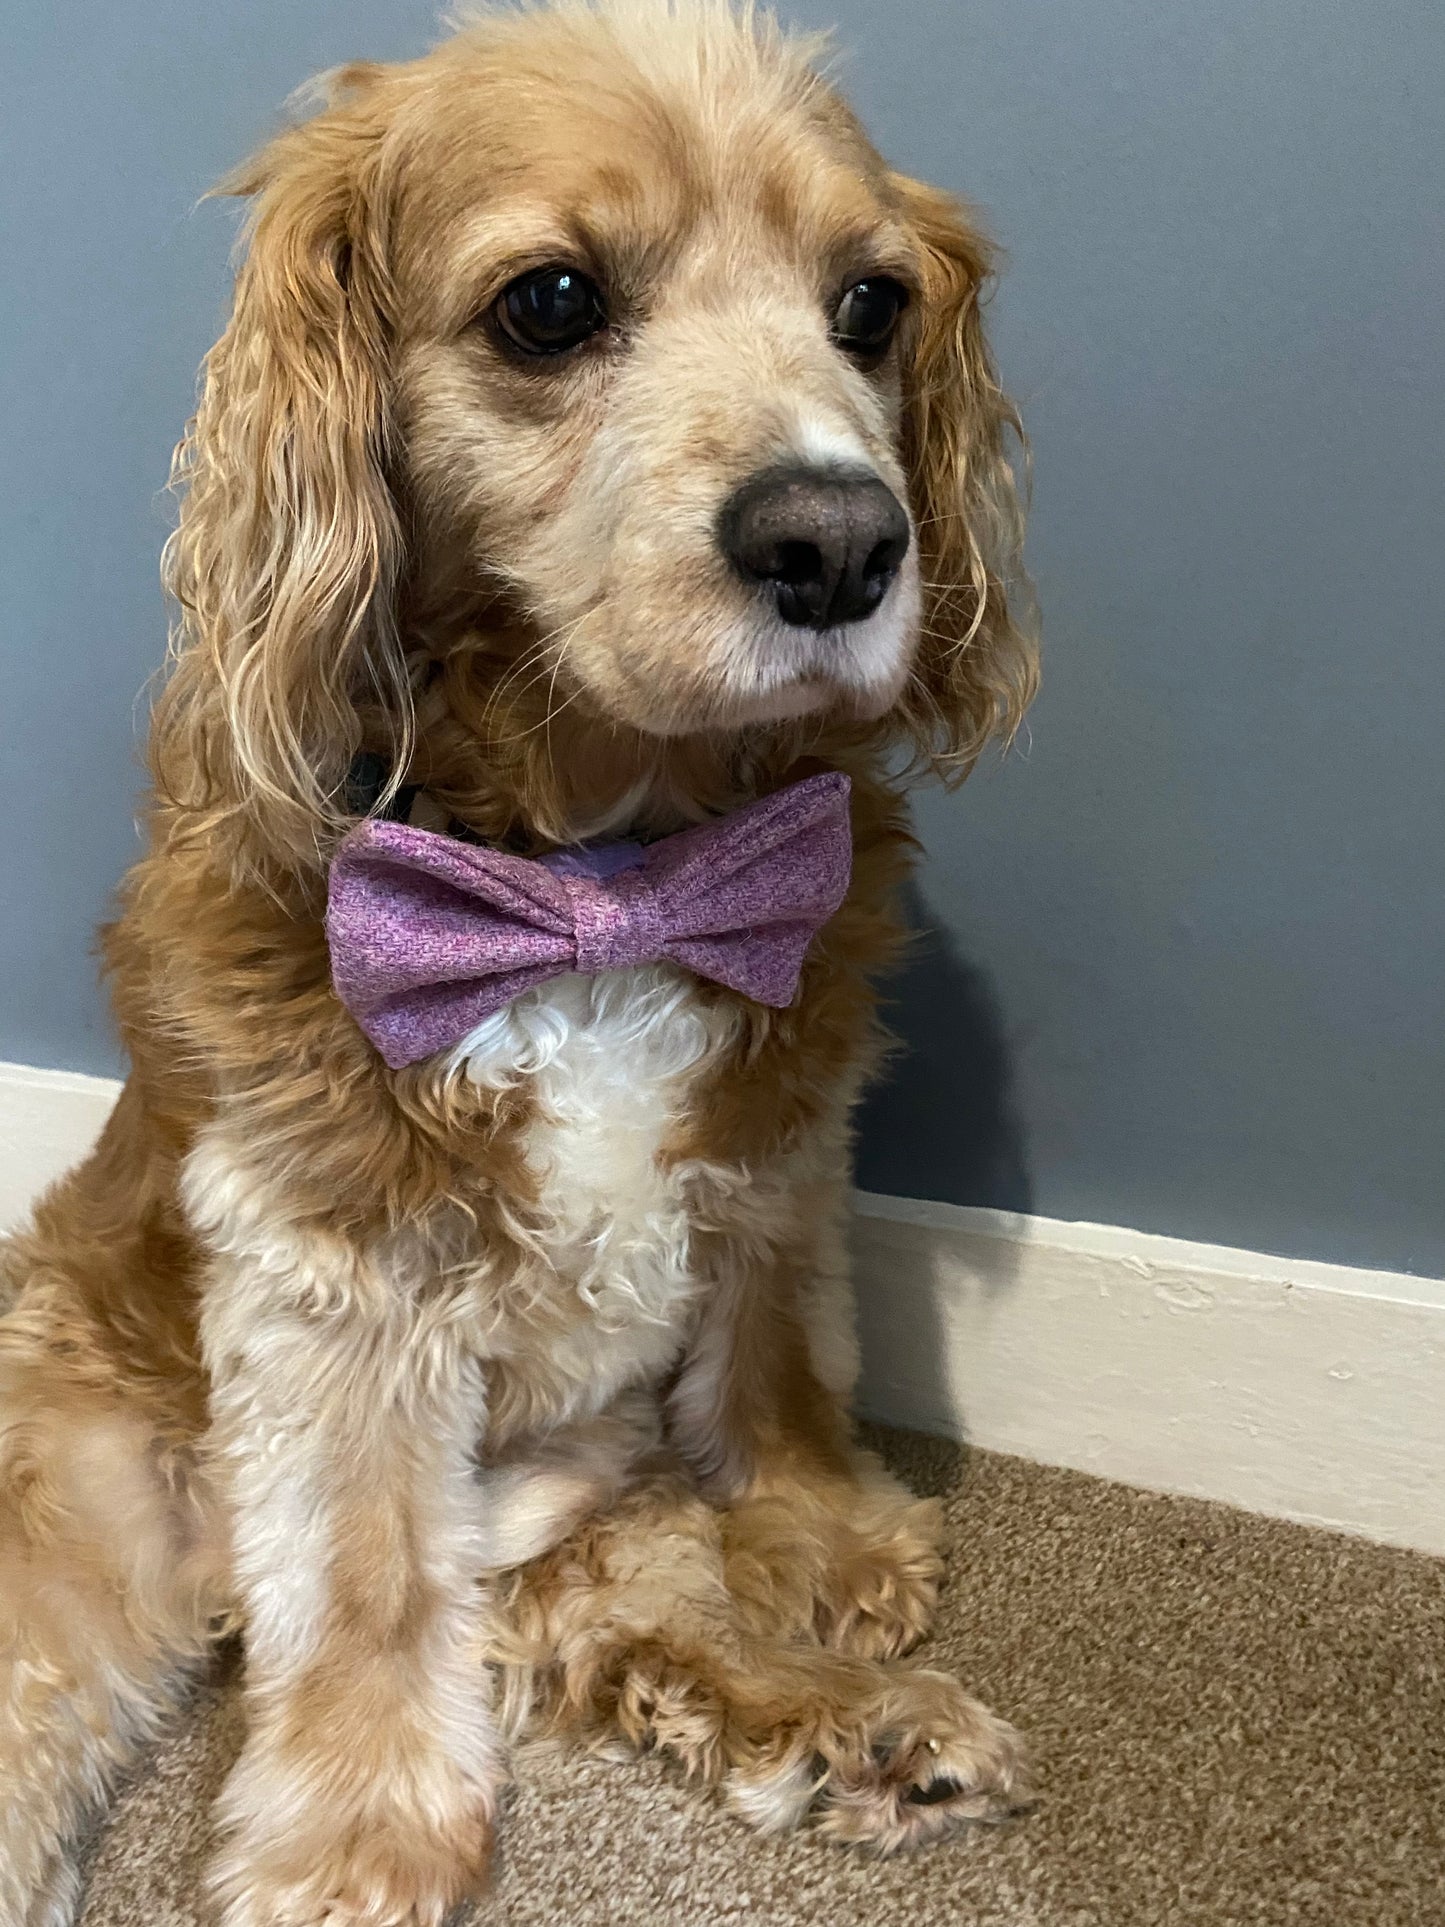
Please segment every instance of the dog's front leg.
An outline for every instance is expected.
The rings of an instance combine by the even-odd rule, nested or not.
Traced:
[[[207,1225],[213,1256],[202,1335],[213,1382],[213,1453],[231,1517],[236,1586],[245,1618],[249,1736],[219,1802],[220,1847],[209,1880],[222,1927],[437,1927],[457,1901],[478,1887],[486,1868],[499,1767],[478,1643],[477,1516],[471,1457],[484,1420],[481,1372],[445,1295],[387,1257],[321,1231],[288,1232],[268,1216],[263,1243],[235,1214]]]
[[[718,1539],[726,1594],[749,1639],[751,1741],[730,1780],[738,1807],[760,1826],[785,1827],[820,1802],[826,1828],[837,1837],[890,1849],[932,1838],[964,1820],[1000,1816],[1026,1797],[1026,1774],[1018,1735],[946,1676],[896,1659],[926,1631],[941,1568],[939,1508],[913,1497],[851,1438],[839,1364],[849,1349],[836,1323],[846,1317],[839,1202],[804,1197],[771,1250],[754,1239],[715,1236],[705,1256],[712,1286],[668,1405],[671,1436],[718,1507]]]
[[[940,1571],[941,1517],[936,1503],[916,1499],[852,1438],[846,1403],[853,1356],[852,1305],[841,1232],[842,1201],[819,1186],[795,1200],[791,1224],[771,1247],[714,1233],[704,1256],[711,1279],[691,1345],[669,1400],[669,1430],[709,1498],[722,1502],[731,1589],[764,1631],[775,1634],[814,1633],[840,1650],[869,1658],[893,1658],[923,1637],[932,1614]]]

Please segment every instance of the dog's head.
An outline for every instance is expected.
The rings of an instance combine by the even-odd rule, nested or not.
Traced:
[[[608,731],[653,741],[876,727],[965,766],[991,732],[1016,720],[1032,688],[1032,652],[1007,603],[1020,525],[1008,450],[1015,418],[995,379],[978,315],[989,252],[956,203],[889,170],[809,59],[813,49],[711,0],[563,0],[539,10],[486,17],[417,64],[343,71],[316,116],[276,138],[233,184],[255,197],[232,323],[208,360],[202,405],[179,460],[187,491],[169,575],[185,614],[179,663],[157,720],[157,761],[164,788],[190,776],[293,858],[323,849],[364,712],[388,718],[402,756],[422,664],[463,633],[492,635],[488,674]]]

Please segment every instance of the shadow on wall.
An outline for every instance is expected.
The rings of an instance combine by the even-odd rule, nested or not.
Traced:
[[[1022,1129],[1013,1105],[1011,1064],[999,1007],[987,974],[960,957],[947,933],[930,918],[920,893],[910,888],[904,906],[915,939],[902,971],[884,987],[884,1011],[900,1042],[886,1078],[867,1098],[861,1110],[857,1181],[863,1190],[1027,1213],[1033,1204]],[[858,1295],[858,1332],[862,1354],[860,1415],[884,1413],[921,1431],[966,1441],[968,1416],[950,1376],[951,1342],[944,1293],[920,1288],[906,1276],[890,1289],[899,1254],[895,1238],[910,1239],[909,1229],[861,1218],[854,1227],[854,1268],[869,1286]],[[989,1239],[981,1245],[994,1261],[958,1288],[994,1296],[1014,1285],[1019,1246]],[[950,1477],[958,1462],[945,1454],[937,1476]],[[909,1463],[910,1482],[920,1491],[919,1468]]]
[[[867,1095],[860,1110],[856,1183],[863,1190],[1027,1213],[1033,1206],[1021,1124],[1013,1107],[1011,1066],[998,1002],[986,973],[959,956],[949,935],[932,919],[918,889],[908,886],[903,909],[915,937],[902,970],[883,986],[883,1014],[901,1042],[882,1082]]]

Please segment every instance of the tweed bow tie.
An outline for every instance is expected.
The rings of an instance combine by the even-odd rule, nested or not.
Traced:
[[[603,842],[530,860],[394,822],[367,819],[343,841],[331,866],[327,923],[334,989],[391,1068],[400,1068],[460,1042],[475,1025],[539,983],[568,972],[594,973],[669,959],[766,1005],[783,1006],[792,999],[808,942],[844,900],[852,861],[847,776],[834,772],[807,779],[732,813],[649,844]]]

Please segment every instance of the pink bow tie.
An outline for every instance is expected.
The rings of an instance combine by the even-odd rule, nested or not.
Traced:
[[[593,973],[670,960],[766,1005],[784,1006],[793,998],[807,944],[843,901],[850,875],[849,779],[834,772],[801,781],[731,814],[648,844],[606,843],[529,860],[390,821],[366,820],[346,837],[331,865],[326,923],[335,992],[393,1069],[455,1045],[476,1025],[537,984],[567,972]]]

